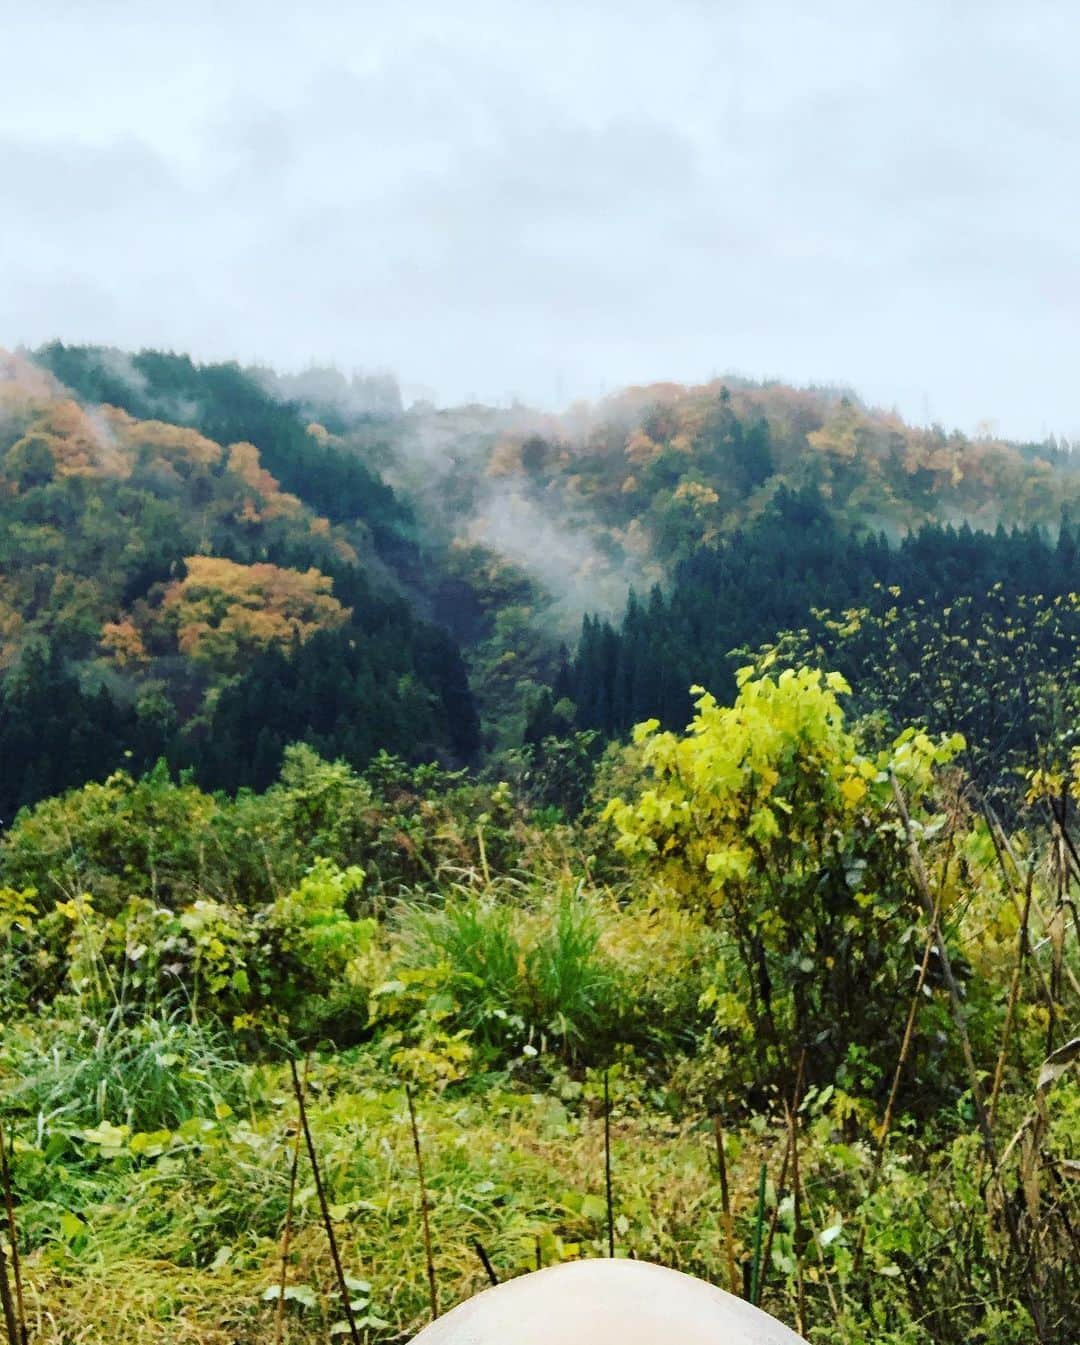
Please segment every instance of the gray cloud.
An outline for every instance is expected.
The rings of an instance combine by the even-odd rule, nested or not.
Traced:
[[[394,370],[447,400],[516,394],[545,403],[654,378],[702,379],[717,371],[850,383],[872,400],[967,427],[988,416],[1012,434],[1080,433],[1072,370],[1080,252],[1072,221],[1080,189],[1076,141],[1080,96],[1070,65],[1080,18],[1065,1],[908,3],[886,17],[852,0],[806,7],[792,2],[546,5],[465,0],[451,12],[439,4],[292,7],[194,1],[170,19],[121,0],[41,0],[7,15],[0,99],[0,343],[90,339],[118,345],[155,344],[296,367],[317,360]]]

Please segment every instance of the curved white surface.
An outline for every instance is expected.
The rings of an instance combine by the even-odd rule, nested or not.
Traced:
[[[516,1278],[476,1295],[421,1331],[412,1345],[805,1345],[802,1338],[761,1310],[705,1282],[673,1270],[635,1260],[596,1259],[566,1263]]]

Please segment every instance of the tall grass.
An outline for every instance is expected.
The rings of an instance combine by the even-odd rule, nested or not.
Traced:
[[[162,1010],[130,1023],[118,1008],[102,1021],[87,1019],[70,1024],[58,1023],[46,1034],[28,1039],[4,1061],[4,1110],[34,1117],[39,1129],[61,1122],[68,1126],[95,1125],[103,1121],[144,1132],[175,1128],[193,1116],[211,1115],[220,1104],[239,1105],[245,1093],[244,1075],[228,1038],[220,1029],[192,1023],[185,1006]]]
[[[561,894],[546,926],[527,955],[527,976],[532,1005],[532,1021],[536,1029],[559,1042],[564,1055],[579,1055],[588,1044],[604,1047],[612,1041],[624,1013],[624,985],[616,967],[600,951],[601,930],[594,905],[578,892]]]
[[[530,1043],[540,1050],[553,1045],[566,1059],[600,1058],[615,1037],[625,1013],[625,989],[616,965],[601,949],[601,925],[593,901],[577,890],[547,896],[536,910],[504,904],[490,891],[482,895],[462,892],[437,909],[414,909],[405,916],[402,933],[402,959],[409,967],[444,967],[457,1023],[485,1043],[502,1049]]]

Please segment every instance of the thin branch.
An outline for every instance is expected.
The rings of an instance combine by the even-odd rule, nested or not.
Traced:
[[[613,1259],[615,1255],[612,1176],[611,1159],[610,1113],[611,1113],[608,1070],[604,1071],[604,1153],[608,1256]]]
[[[776,1199],[771,1215],[768,1236],[762,1261],[761,1280],[758,1291],[758,1297],[752,1301],[759,1303],[772,1262],[772,1251],[780,1210],[780,1204],[792,1155],[791,1139],[793,1135],[789,1126],[785,1128],[785,1149],[778,1180],[775,1187]],[[801,1103],[806,1057],[805,1047],[800,1054],[791,1104],[792,1109],[797,1111]],[[785,1098],[785,1111],[788,1105]]]
[[[867,1194],[862,1204],[859,1232],[853,1259],[852,1274],[857,1274],[861,1264],[866,1235],[868,1203],[876,1192],[879,1182],[902,1076],[914,1037],[914,1030],[928,972],[931,954],[936,944],[940,904],[940,889],[934,909],[914,992],[912,998],[890,1091],[877,1142]]]
[[[816,1226],[817,1222],[812,1204],[808,1199],[811,1237],[816,1250],[834,1319],[843,1345],[847,1345],[848,1338],[844,1324],[840,1305],[837,1300],[832,1284],[832,1280]],[[841,1295],[844,1289],[841,1283]]]
[[[9,1235],[11,1265],[15,1291],[15,1306],[22,1345],[28,1345],[29,1335],[26,1320],[21,1271],[21,1260],[18,1244],[18,1233],[14,1206],[13,1183],[9,1163],[3,1125],[0,1121],[0,1181],[2,1181],[4,1203]]]
[[[486,889],[491,887],[491,876],[486,852],[486,848],[482,825],[477,824],[476,831],[480,861]]]
[[[1029,947],[1028,929],[1031,909],[1034,871],[1030,870],[1028,875],[1023,909],[1020,925],[1017,955],[1010,987],[1001,1046],[995,1070],[989,1103],[989,1115],[990,1125],[994,1123],[999,1095],[1003,1080],[1005,1065],[1018,1003],[1022,974]]]
[[[778,1180],[776,1186],[776,1199],[770,1219],[769,1229],[762,1260],[763,1267],[762,1282],[767,1277],[768,1271],[772,1264],[772,1253],[776,1230],[778,1224],[781,1195],[786,1182],[791,1157],[790,1136],[790,1130],[786,1130],[785,1147]],[[760,1301],[760,1292],[758,1298],[750,1300],[756,1303]]]
[[[1015,889],[1026,890],[1026,875],[1000,820],[988,802],[984,799],[980,803],[988,824],[991,838],[1002,874],[1009,886],[1011,900],[1019,917],[1022,905],[1016,898]],[[1052,1020],[1056,1021],[1058,1014],[1057,1005],[1038,959],[1033,958],[1031,963]],[[1036,891],[1033,890],[1032,899],[1033,910],[1044,929],[1049,927],[1049,919]],[[1080,985],[1070,967],[1065,967],[1075,992],[1080,996]],[[1003,859],[1007,855],[1015,875],[1015,880],[1010,878]]]
[[[750,1293],[750,1302],[757,1305],[760,1301],[762,1263],[761,1258],[767,1172],[767,1163],[762,1161],[760,1168],[752,1254]]]
[[[303,1134],[303,1128],[298,1115],[293,1146],[288,1197],[281,1249],[281,1264],[279,1282],[279,1291],[275,1314],[274,1345],[281,1345],[283,1330],[285,1297],[287,1285],[289,1255],[301,1143]],[[305,1059],[302,1088],[306,1089],[309,1061]]]
[[[916,888],[933,933],[943,976],[949,995],[953,1018],[959,1034],[975,1111],[984,1147],[992,1165],[996,1169],[996,1152],[983,1092],[966,1023],[960,991],[953,970],[946,943],[935,917],[936,904],[930,893],[928,877],[912,826],[908,808],[896,776],[892,774],[892,788],[904,829]]]
[[[1002,1188],[997,1152],[968,1030],[962,1002],[944,938],[937,927],[936,944],[942,973],[949,995],[952,1015],[961,1043],[973,1104],[986,1158],[1002,1196],[1001,1207],[1013,1253],[1022,1261],[1024,1257],[1024,1245],[1014,1208]],[[897,778],[893,773],[891,783],[907,841],[916,888],[925,909],[932,922],[935,903],[931,897],[926,871],[914,832],[906,803]],[[1033,1287],[1029,1286],[1025,1295],[1036,1336],[1041,1343],[1046,1340],[1045,1315],[1041,1301]]]
[[[7,1256],[2,1243],[0,1243],[0,1302],[3,1312],[9,1345],[21,1345],[22,1337],[16,1315],[7,1269]]]
[[[735,1295],[739,1295],[734,1249],[733,1218],[730,1197],[723,1130],[720,1116],[718,1112],[714,1117],[714,1127],[717,1155],[717,1162],[721,1191],[722,1206],[725,1225],[725,1242],[730,1292]]]
[[[482,1264],[491,1285],[496,1286],[500,1283],[486,1250],[478,1237],[474,1237],[472,1240],[473,1245]]]
[[[351,1305],[350,1295],[339,1253],[306,1110],[305,1095],[296,1066],[295,1060],[290,1058],[290,1067],[295,1095],[297,1099],[300,1118],[316,1189],[317,1196],[334,1266],[340,1294],[353,1345],[360,1345],[360,1338]]]
[[[421,1199],[422,1228],[429,1292],[431,1318],[433,1321],[439,1316],[437,1284],[430,1228],[428,1200],[420,1139],[413,1097],[411,1087],[406,1083],[405,1090],[416,1160]]]
[[[799,1334],[806,1335],[805,1306],[805,1290],[802,1248],[802,1197],[799,1162],[797,1112],[785,1102],[785,1109],[790,1138],[790,1150],[792,1157],[793,1199],[793,1213],[794,1217],[793,1242],[796,1266],[797,1300],[797,1318]]]

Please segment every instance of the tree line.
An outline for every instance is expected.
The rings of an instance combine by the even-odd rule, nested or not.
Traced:
[[[566,657],[553,687],[536,705],[527,736],[537,742],[567,721],[555,709],[570,702],[575,726],[614,739],[645,719],[656,718],[666,727],[681,728],[691,717],[691,685],[708,685],[722,700],[734,696],[736,667],[769,655],[794,661],[815,653],[859,686],[862,712],[884,711],[890,724],[923,722],[936,731],[963,731],[980,757],[979,770],[993,774],[1054,747],[1078,682],[1080,529],[1065,515],[1056,538],[1040,528],[982,531],[967,526],[927,525],[894,543],[881,533],[859,536],[842,529],[815,488],[779,492],[758,521],[680,563],[669,593],[656,586],[644,600],[632,592],[620,622],[586,616],[576,650]]]

